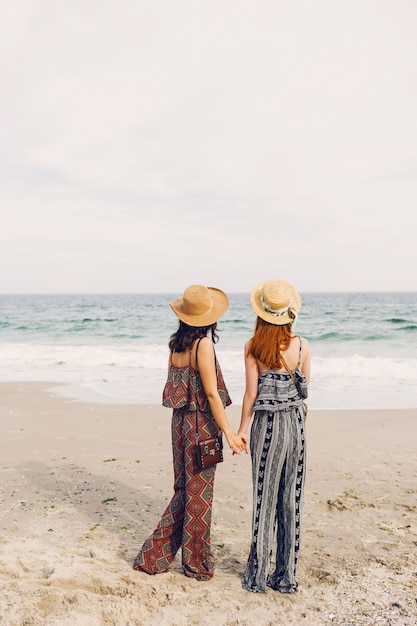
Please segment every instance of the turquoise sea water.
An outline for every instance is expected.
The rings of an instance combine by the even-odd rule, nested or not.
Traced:
[[[0,381],[31,380],[65,383],[73,396],[81,399],[110,402],[160,403],[168,355],[167,341],[177,327],[177,320],[167,303],[181,294],[171,294],[81,295],[0,295]],[[302,293],[302,309],[295,330],[310,341],[313,356],[309,403],[312,408],[417,408],[417,293]],[[252,333],[255,317],[251,307],[249,294],[229,294],[230,308],[219,323],[220,339],[216,349],[234,404],[241,404],[244,384],[243,346]]]

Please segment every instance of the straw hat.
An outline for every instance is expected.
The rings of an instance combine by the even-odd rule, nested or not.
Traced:
[[[274,325],[282,325],[294,322],[301,309],[301,298],[293,286],[286,282],[281,280],[268,280],[259,284],[253,289],[251,297],[251,304],[256,314],[262,319]]]
[[[183,296],[169,303],[172,309],[179,319],[189,325],[195,327],[208,326],[216,322],[227,310],[229,306],[229,301],[227,295],[222,291],[218,289],[197,284],[186,287]]]

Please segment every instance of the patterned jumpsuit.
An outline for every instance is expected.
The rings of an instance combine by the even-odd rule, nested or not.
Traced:
[[[254,415],[251,431],[250,446],[252,461],[253,499],[252,541],[246,569],[242,582],[243,588],[255,592],[265,592],[267,586],[283,593],[294,593],[298,586],[296,572],[300,543],[301,506],[303,497],[305,466],[305,453],[304,410],[302,400],[288,372],[269,370],[259,376],[257,398],[253,407]],[[273,539],[276,532],[276,554],[274,571],[269,573]],[[299,370],[300,358],[297,367],[292,373],[306,385],[304,374]]]
[[[209,580],[213,577],[214,569],[210,546],[210,534],[215,466],[202,470],[197,467],[195,449],[197,442],[220,433],[211,411],[198,370],[194,369],[190,364],[184,367],[170,366],[163,396],[163,405],[173,408],[172,421],[172,442],[174,473],[174,494],[154,532],[144,543],[134,562],[133,569],[153,574],[166,572],[180,547],[182,547],[182,563],[185,575],[200,580]],[[224,406],[231,404],[231,400],[227,391],[219,364],[216,360],[218,390]],[[196,425],[197,407],[198,409],[198,436],[196,436]]]

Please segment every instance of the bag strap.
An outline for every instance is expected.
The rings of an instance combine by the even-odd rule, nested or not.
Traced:
[[[282,354],[281,357],[281,358],[284,365],[291,378],[294,385],[300,397],[301,397],[299,386],[299,385],[293,373],[289,368]]]
[[[300,396],[299,386],[297,382],[293,373],[288,366],[283,355],[281,354],[280,356],[285,368],[289,374],[296,389]],[[297,369],[299,366],[301,361],[301,357],[302,343],[301,337],[297,336],[299,337],[300,344],[299,353],[299,358],[297,366]]]
[[[283,355],[281,353],[281,359],[283,363],[285,368],[289,374],[292,380],[293,384],[297,387],[297,384],[293,373],[289,368],[285,360]]]
[[[196,363],[196,368],[198,371],[198,350],[201,340],[205,337],[200,337],[202,338],[199,338],[197,343],[195,355]],[[199,432],[198,427],[198,401],[196,401],[196,437],[198,441],[198,436]],[[217,375],[217,359],[216,354],[214,349],[214,357],[215,361],[216,373]]]
[[[198,340],[195,353],[196,367],[197,371],[198,369],[198,350],[201,340],[205,337],[200,337]],[[191,351],[190,353],[190,363],[191,361]]]
[[[198,369],[198,350],[200,343],[203,338],[204,337],[200,337],[198,340],[195,353],[196,367],[197,371]],[[196,398],[196,438],[198,442],[198,433],[199,435],[198,426],[198,402]],[[191,357],[190,355],[190,359],[191,361]]]

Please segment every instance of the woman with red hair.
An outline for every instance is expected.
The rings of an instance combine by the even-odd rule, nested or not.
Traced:
[[[301,297],[290,284],[281,280],[270,280],[257,285],[252,293],[251,302],[257,317],[254,335],[245,346],[246,387],[243,401],[239,433],[245,436],[253,415],[250,440],[250,449],[252,461],[253,498],[252,540],[246,569],[242,582],[243,589],[254,592],[265,592],[267,586],[282,593],[294,593],[298,586],[296,571],[300,544],[301,516],[305,469],[305,434],[304,425],[307,407],[303,401],[307,396],[310,377],[310,348],[307,340],[293,333],[293,326],[301,307]],[[274,572],[269,572],[274,532],[277,542]]]

